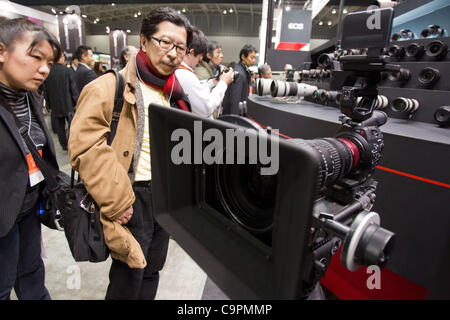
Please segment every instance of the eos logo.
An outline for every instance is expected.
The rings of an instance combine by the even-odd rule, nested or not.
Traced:
[[[304,24],[302,23],[289,23],[288,25],[288,29],[293,30],[303,30],[304,28]]]

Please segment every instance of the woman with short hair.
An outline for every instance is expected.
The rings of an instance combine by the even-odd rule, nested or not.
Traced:
[[[51,65],[61,57],[61,48],[57,39],[43,27],[25,19],[14,19],[0,22],[0,181],[0,299],[9,299],[13,286],[18,299],[50,299],[49,293],[45,286],[45,270],[41,255],[41,224],[38,216],[41,192],[46,182],[35,165],[30,152],[22,137],[21,132],[28,135],[49,166],[58,173],[58,167],[53,142],[45,123],[39,97],[36,91],[49,74]]]

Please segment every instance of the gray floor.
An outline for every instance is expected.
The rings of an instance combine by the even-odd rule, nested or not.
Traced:
[[[43,241],[43,254],[46,271],[46,285],[52,298],[56,300],[100,300],[104,299],[108,282],[108,275],[111,259],[101,263],[75,262],[71,255],[64,233],[59,231],[48,229],[44,225],[42,229]],[[205,272],[190,258],[177,242],[171,239],[169,245],[167,260],[160,277],[160,282],[156,299],[161,300],[219,300],[228,299],[207,276]],[[71,169],[68,159],[67,151],[63,151],[59,144],[57,136],[53,134],[58,161],[61,170],[69,174]],[[12,300],[17,298],[12,292]]]

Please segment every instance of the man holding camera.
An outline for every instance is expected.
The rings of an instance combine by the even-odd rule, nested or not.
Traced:
[[[230,85],[225,95],[223,102],[223,114],[241,114],[241,110],[239,110],[239,102],[247,101],[249,94],[249,88],[251,81],[251,73],[248,68],[255,64],[256,56],[256,48],[252,45],[246,44],[241,50],[239,54],[240,61],[235,67],[235,69],[239,74],[235,82]]]
[[[206,117],[213,118],[213,113],[221,104],[228,86],[233,80],[233,70],[231,69],[221,73],[218,79],[210,79],[207,81],[200,81],[195,74],[193,68],[201,61],[207,50],[207,40],[202,31],[194,29],[192,33],[192,40],[189,46],[187,53],[179,67],[175,73],[182,87],[190,101],[193,113]]]
[[[105,241],[111,252],[112,261],[109,277],[110,281],[105,299],[155,299],[159,278],[159,271],[163,268],[168,250],[169,235],[156,221],[153,214],[152,193],[152,169],[150,159],[150,138],[148,120],[148,107],[151,103],[178,108],[185,111],[190,111],[189,102],[174,73],[184,57],[191,38],[191,25],[185,16],[170,8],[157,8],[150,12],[142,21],[139,52],[131,58],[121,73],[125,79],[124,101],[113,143],[109,147],[107,140],[111,130],[110,125],[113,115],[116,78],[110,73],[98,78],[87,85],[81,93],[71,128],[69,144],[69,153],[71,164],[80,174],[88,192],[99,206]]]

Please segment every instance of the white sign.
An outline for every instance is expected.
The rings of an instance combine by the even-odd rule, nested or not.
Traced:
[[[291,30],[303,30],[304,28],[304,24],[302,23],[289,23],[288,25],[288,29]]]

